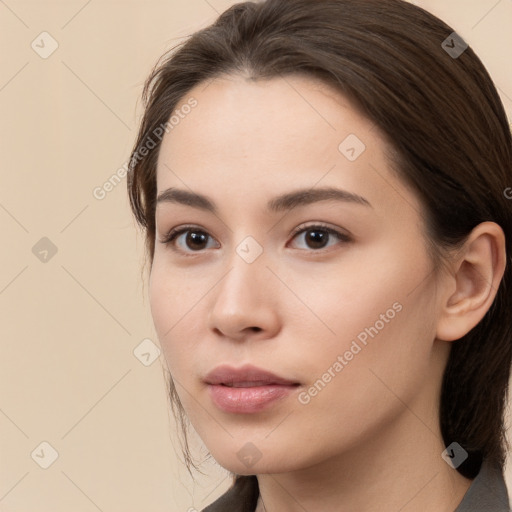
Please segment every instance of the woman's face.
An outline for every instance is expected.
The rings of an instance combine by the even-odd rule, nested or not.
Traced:
[[[213,212],[202,203],[167,193],[156,208],[156,244],[150,280],[150,304],[157,333],[183,406],[194,427],[218,463],[238,474],[275,473],[308,467],[334,455],[362,449],[385,433],[405,427],[406,403],[425,424],[416,420],[416,428],[437,427],[436,402],[449,344],[435,340],[437,319],[441,309],[440,281],[433,272],[423,235],[423,222],[419,200],[393,173],[385,155],[386,145],[377,128],[352,108],[347,99],[316,81],[299,76],[252,82],[235,75],[199,85],[176,108],[181,113],[162,142],[157,169],[158,196],[170,189],[203,196],[216,208]],[[208,385],[203,379],[220,364],[238,368],[249,364],[270,372],[297,385],[261,387],[259,382],[245,389]],[[161,242],[172,228],[187,228],[167,245]],[[319,192],[328,188],[344,191],[330,197]],[[300,191],[304,194],[285,200],[275,199]]]

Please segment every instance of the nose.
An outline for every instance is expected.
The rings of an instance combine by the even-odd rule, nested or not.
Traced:
[[[266,262],[263,255],[251,263],[247,262],[236,253],[230,259],[228,271],[212,291],[210,307],[208,315],[208,327],[223,337],[235,340],[250,338],[266,339],[275,336],[280,328],[277,284],[272,273],[266,266]]]

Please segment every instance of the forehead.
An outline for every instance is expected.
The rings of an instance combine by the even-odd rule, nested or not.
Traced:
[[[340,186],[362,196],[382,196],[386,193],[396,196],[396,189],[402,185],[394,182],[395,192],[384,185],[395,178],[389,173],[388,146],[383,136],[370,120],[360,114],[343,95],[324,83],[302,76],[292,76],[254,81],[241,76],[223,76],[194,87],[179,103],[175,110],[177,122],[164,137],[160,150],[157,168],[157,183],[159,192],[171,186],[187,187],[206,194],[213,189],[254,196],[260,191],[267,197],[281,190],[318,185]],[[194,104],[194,108],[183,108],[188,104]]]
[[[372,123],[358,113],[346,98],[326,84],[308,77],[292,75],[264,80],[253,80],[237,75],[225,75],[195,86],[178,104],[175,110],[180,113],[192,97],[198,104],[185,116],[180,116],[179,124],[172,127],[168,142],[170,146],[192,145],[196,153],[206,146],[208,151],[229,149],[230,154],[242,144],[248,149],[264,143],[267,150],[277,145],[284,151],[298,152],[297,142],[305,140],[317,143],[324,140],[324,145],[341,140],[344,130],[350,130],[361,138],[373,127]]]

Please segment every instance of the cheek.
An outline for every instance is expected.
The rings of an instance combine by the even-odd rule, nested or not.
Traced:
[[[378,251],[356,258],[330,275],[336,275],[336,279],[319,278],[320,287],[315,287],[311,281],[298,289],[324,326],[310,314],[309,321],[302,319],[302,325],[315,323],[324,335],[303,340],[303,356],[307,368],[305,374],[316,379],[329,371],[344,376],[342,380],[356,391],[359,386],[366,387],[372,379],[384,394],[388,392],[383,384],[378,382],[377,376],[381,376],[391,386],[404,389],[428,370],[429,358],[435,333],[435,292],[433,281],[425,278],[429,275],[431,263],[420,245],[417,250],[409,250],[409,254],[397,254],[394,250]]]
[[[175,308],[175,293],[173,293],[174,284],[171,279],[166,273],[157,256],[155,256],[149,281],[149,303],[154,325],[158,335],[161,344],[164,345],[166,338],[166,333],[176,323],[177,312]]]
[[[327,436],[333,444],[344,449],[377,435],[385,426],[393,423],[407,410],[406,403],[414,410],[416,401],[441,378],[433,364],[431,353],[432,343],[432,327],[422,317],[423,310],[415,300],[401,300],[402,309],[384,326],[374,321],[359,331],[359,335],[341,341],[342,348],[332,350],[327,358],[323,357],[311,382],[312,387],[307,394],[317,393],[304,408],[302,419],[307,428],[315,429],[320,419]],[[431,409],[416,411],[427,422]],[[326,373],[329,366],[336,376],[332,378]],[[337,362],[339,366],[333,369],[333,362]],[[331,378],[331,383],[323,382]],[[338,373],[334,370],[342,368]]]
[[[200,338],[193,331],[199,327],[198,319],[202,317],[198,312],[201,306],[201,297],[205,293],[199,286],[195,287],[178,271],[169,269],[155,256],[149,282],[149,300],[151,313],[155,329],[170,371],[174,374],[186,365],[187,361],[194,349],[193,345],[195,340]],[[182,348],[186,346],[186,351]]]
[[[406,248],[407,252],[403,250],[405,241],[397,241],[390,243],[384,238],[370,249],[366,247],[353,247],[341,256],[339,260],[331,264],[324,264],[309,268],[291,268],[280,273],[282,280],[289,284],[296,296],[302,299],[301,309],[302,317],[294,318],[294,323],[298,321],[306,330],[315,327],[317,333],[322,333],[322,352],[347,346],[357,336],[362,343],[390,330],[388,326],[393,325],[408,328],[404,318],[409,314],[402,311],[423,307],[414,302],[425,302],[425,296],[412,293],[430,272],[430,262],[421,246]],[[318,334],[312,345],[318,357]],[[284,305],[289,313],[291,308]],[[403,247],[399,252],[395,247]],[[307,333],[302,338],[308,338]]]
[[[308,366],[309,385],[303,403],[309,400],[308,408],[318,410],[318,415],[311,414],[304,417],[305,422],[315,422],[314,416],[322,415],[325,410],[325,421],[334,431],[341,421],[351,426],[346,432],[367,432],[403,411],[403,402],[408,403],[424,388],[427,382],[434,382],[432,348],[435,335],[435,288],[432,280],[424,279],[429,274],[429,261],[425,259],[410,264],[405,259],[364,274],[357,287],[355,280],[347,276],[346,287],[339,287],[339,300],[326,303],[323,309],[319,309],[325,320],[336,332],[336,336],[330,336],[330,342],[324,344],[321,351],[311,348],[304,356]],[[333,294],[336,288],[332,286],[325,295]],[[338,428],[336,436],[344,437]]]

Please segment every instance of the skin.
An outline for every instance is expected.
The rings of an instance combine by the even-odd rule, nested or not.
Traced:
[[[156,211],[156,244],[150,279],[149,295],[154,324],[181,401],[192,424],[215,459],[231,472],[257,475],[260,488],[258,511],[354,511],[371,512],[454,511],[471,483],[440,457],[445,448],[439,428],[438,408],[441,380],[451,345],[479,322],[493,301],[505,264],[503,231],[489,221],[476,227],[463,248],[450,259],[446,269],[435,271],[424,234],[423,209],[417,197],[391,169],[386,138],[339,93],[312,79],[298,76],[255,82],[238,75],[221,77],[193,89],[180,105],[193,96],[199,104],[162,140],[157,169],[158,194],[171,186],[207,195],[218,207],[217,215],[182,203],[161,202]],[[202,378],[220,363],[238,367],[248,362],[301,384],[293,393],[259,414],[228,414],[213,405]],[[300,188],[318,188],[330,185],[363,196],[372,206],[329,200],[277,213],[267,213],[264,206],[273,196]],[[397,302],[403,307],[306,405],[298,400],[350,347],[357,335],[374,324]],[[307,238],[308,232],[292,235],[295,227],[320,223],[352,237],[348,243],[330,234],[325,248],[315,248]],[[170,246],[160,242],[171,228],[191,224],[210,236],[198,252],[181,234]],[[367,148],[351,162],[337,148],[349,134],[355,134]],[[235,252],[246,236],[253,236],[264,252],[250,264]],[[250,468],[236,453],[250,441],[262,456]]]

